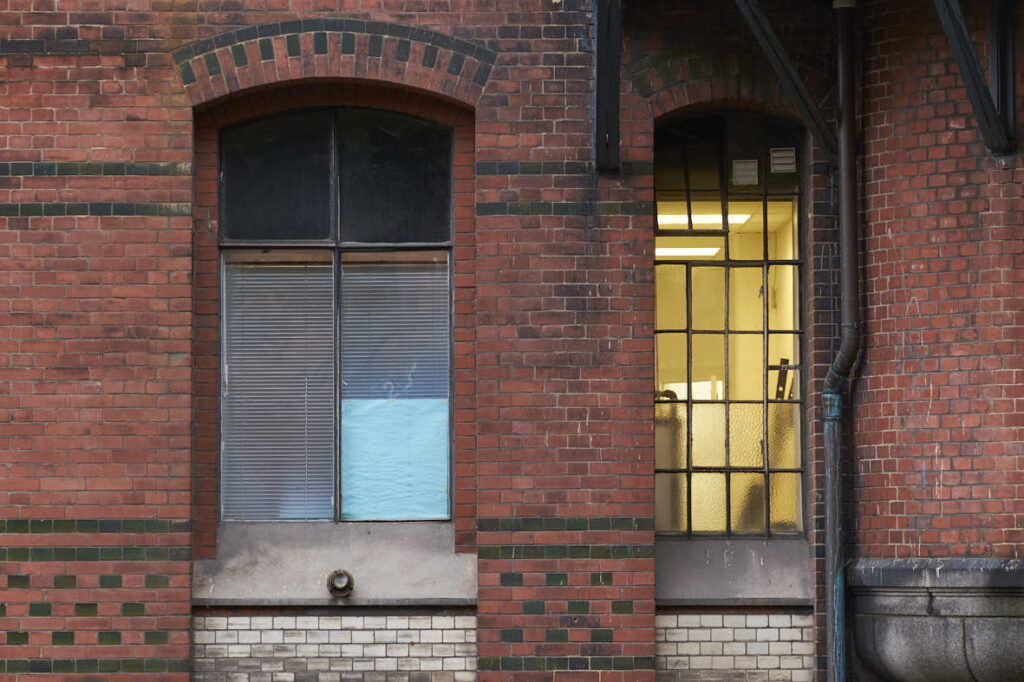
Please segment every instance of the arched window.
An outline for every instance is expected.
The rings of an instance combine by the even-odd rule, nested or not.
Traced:
[[[669,121],[658,126],[655,134],[656,238],[656,372],[655,401],[656,527],[659,532],[702,534],[768,534],[802,532],[801,366],[800,245],[800,133],[794,127],[756,114],[732,113]]]
[[[355,520],[448,518],[449,509],[451,293],[449,255],[452,239],[452,129],[403,114],[356,108],[335,108],[280,114],[224,129],[220,134],[221,184],[221,517],[226,520]]]

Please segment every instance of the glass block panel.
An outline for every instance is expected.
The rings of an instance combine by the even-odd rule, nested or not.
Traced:
[[[663,399],[687,399],[687,335],[683,333],[661,333],[656,335],[656,353],[655,357],[656,371],[656,398]]]
[[[686,266],[661,264],[655,267],[656,303],[656,314],[655,327],[660,330],[686,329]]]
[[[725,466],[726,462],[725,447],[725,406],[721,404],[694,404],[692,408],[693,421],[692,426],[692,459],[694,467],[714,467]]]
[[[331,163],[330,156],[331,113],[324,111],[306,111],[276,115],[224,129],[220,137],[221,168],[223,176],[221,196],[223,215],[222,237],[229,240],[323,240],[331,237],[330,192]]]
[[[730,334],[729,339],[729,382],[728,391],[730,400],[763,400],[764,373],[763,356],[763,336],[759,334]]]
[[[724,268],[718,267],[693,267],[692,272],[692,296],[691,307],[693,328],[699,330],[724,330],[725,312],[725,289]]]
[[[768,365],[794,364],[799,355],[799,337],[795,334],[769,334],[769,348]]]
[[[801,428],[800,405],[793,404],[769,403],[767,426],[769,440],[768,445],[769,467],[774,468],[799,468],[801,464],[800,448],[801,440]]]
[[[337,111],[337,141],[339,164],[339,192],[342,241],[360,243],[433,243],[451,240],[452,152],[452,130],[436,123],[401,114],[376,110],[348,108]]]
[[[800,398],[800,382],[799,371],[795,366],[789,369],[775,370],[769,370],[769,390],[768,395],[769,399],[784,400]]]
[[[770,474],[771,487],[770,494],[770,510],[771,532],[776,533],[793,533],[802,531],[802,487],[800,474],[796,473]]]
[[[691,261],[719,261],[725,259],[724,238],[715,236],[701,235],[673,236],[662,236],[656,238],[656,261],[676,260]],[[663,219],[674,219],[679,216],[669,214],[663,215],[659,214],[659,221]],[[669,228],[678,226],[670,223]]]
[[[765,483],[763,474],[745,473],[732,473],[730,477],[730,517],[731,529],[734,533],[743,534],[762,534],[766,532],[765,515]]]
[[[762,466],[763,419],[764,411],[762,404],[729,404],[729,462],[731,466],[743,467]]]
[[[762,331],[764,316],[762,289],[763,267],[755,268],[732,268],[729,273],[729,287],[730,291],[729,304],[729,329],[736,331]]]
[[[690,396],[695,400],[722,400],[725,396],[724,334],[693,334],[691,339],[693,356],[692,363],[692,379]]]
[[[799,329],[798,276],[798,266],[792,265],[771,265],[768,271],[768,282],[767,297],[769,329],[774,330],[795,330]]]
[[[725,474],[717,473],[693,473],[691,477],[692,495],[692,531],[696,533],[724,533],[726,529],[726,503]]]
[[[656,532],[683,532],[687,530],[687,503],[686,474],[662,473],[655,474]]]
[[[655,456],[657,469],[685,469],[687,465],[686,451],[687,445],[687,405],[676,403],[655,403]]]
[[[774,260],[798,260],[797,215],[797,200],[793,199],[774,199],[767,202],[768,249],[769,259]]]

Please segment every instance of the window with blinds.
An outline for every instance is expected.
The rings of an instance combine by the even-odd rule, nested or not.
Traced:
[[[390,112],[344,109],[291,112],[229,129],[221,133],[222,268],[221,287],[221,518],[244,521],[437,519],[449,517],[450,479],[451,288],[449,267],[451,179],[451,131],[443,126]],[[298,169],[315,180],[297,184],[287,177]],[[294,209],[275,204],[295,201],[303,205]]]

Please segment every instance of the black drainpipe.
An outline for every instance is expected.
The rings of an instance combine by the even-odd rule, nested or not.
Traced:
[[[828,676],[829,682],[843,682],[846,677],[845,635],[844,554],[841,542],[841,455],[843,448],[843,395],[848,391],[850,374],[859,350],[859,307],[857,241],[857,196],[855,136],[854,73],[853,69],[855,0],[833,0],[838,26],[838,95],[840,114],[838,138],[839,192],[841,342],[840,348],[829,369],[825,380],[823,394],[826,506],[825,561]]]

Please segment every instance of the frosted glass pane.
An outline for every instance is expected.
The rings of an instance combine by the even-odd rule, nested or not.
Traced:
[[[671,399],[687,399],[687,338],[686,333],[656,334],[656,354],[655,358],[656,366],[657,397]]]
[[[726,529],[725,475],[716,473],[695,473],[691,475],[692,485],[692,532],[709,532],[724,533]]]
[[[763,416],[763,406],[759,404],[730,404],[729,409],[729,445],[730,465],[743,467],[762,466]]]
[[[693,356],[692,367],[693,379],[691,387],[691,395],[694,400],[722,400],[725,396],[725,389],[724,336],[719,334],[693,334],[692,339],[692,348]]]
[[[796,364],[799,357],[799,340],[797,334],[769,334],[769,351],[768,364],[773,365],[782,365],[784,360],[788,364]]]
[[[798,370],[794,368],[785,370],[769,370],[769,391],[768,395],[769,399],[781,400],[788,399],[798,399],[801,397],[800,392],[800,380]]]
[[[774,265],[769,267],[767,295],[769,327],[772,330],[798,330],[799,312],[799,307],[797,295],[798,273],[798,267],[794,265]]]
[[[692,457],[694,466],[722,466],[726,465],[725,450],[725,406],[720,404],[697,404],[692,406],[693,422],[693,450]]]
[[[448,514],[448,429],[449,409],[447,399],[342,400],[342,519],[415,519],[446,518]]]
[[[731,507],[730,514],[731,529],[735,533],[765,533],[765,491],[764,478],[763,474],[741,473],[730,474],[730,503]]]
[[[668,404],[663,403],[655,405],[655,447],[656,469],[681,469],[686,468],[687,422],[686,404]]]
[[[769,458],[769,467],[774,468],[798,468],[800,464],[800,406],[796,404],[786,404],[770,403],[768,407],[768,421],[767,425],[769,440],[768,450]]]
[[[685,276],[686,266],[680,265],[657,265],[655,270],[656,282],[656,328],[660,330],[679,329],[686,329],[686,280]]]
[[[655,475],[656,530],[661,532],[686,531],[686,474],[662,474]]]
[[[773,474],[769,477],[771,481],[770,514],[772,532],[798,532],[802,530],[802,493],[800,475],[795,473],[786,473],[784,474]]]
[[[763,400],[764,374],[763,353],[763,335],[734,334],[729,336],[729,376],[728,397],[732,400]]]
[[[693,328],[700,330],[724,330],[725,311],[724,302],[724,268],[694,267],[692,273],[692,285],[693,289],[691,307],[693,318]]]
[[[762,288],[763,268],[734,268],[730,270],[729,330],[748,331],[762,331],[764,313],[763,306]]]

